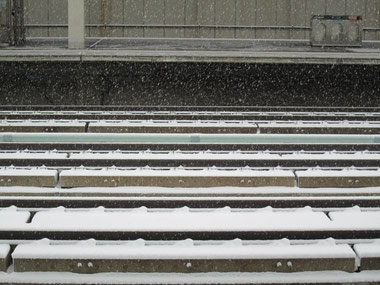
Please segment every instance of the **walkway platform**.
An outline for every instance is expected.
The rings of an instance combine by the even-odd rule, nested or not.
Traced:
[[[87,40],[87,48],[83,50],[67,50],[67,40],[63,38],[35,38],[28,40],[25,47],[19,48],[0,46],[0,62],[188,62],[243,63],[288,64],[311,64],[380,65],[380,41],[364,41],[362,48],[352,47],[343,47],[331,48],[311,47],[309,41],[299,40],[240,40],[178,39],[153,39],[91,38]]]

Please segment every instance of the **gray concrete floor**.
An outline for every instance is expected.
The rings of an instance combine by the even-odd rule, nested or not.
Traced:
[[[63,38],[35,38],[27,40],[26,46],[19,48],[0,46],[0,61],[98,61],[113,62],[117,61],[140,62],[210,62],[269,63],[322,64],[353,64],[380,65],[380,41],[364,42],[362,47],[311,47],[309,41],[299,40],[242,40],[178,39],[134,39],[112,38],[87,38],[87,48],[83,50],[67,50],[67,40]]]

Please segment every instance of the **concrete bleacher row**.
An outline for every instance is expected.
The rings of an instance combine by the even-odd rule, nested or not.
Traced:
[[[180,121],[154,120],[97,121],[58,120],[9,120],[0,122],[0,132],[54,132],[77,133],[89,132],[90,133],[242,133],[283,134],[376,134],[380,134],[380,124],[375,121],[343,121],[339,122],[333,121],[247,121],[198,121],[184,120]]]
[[[0,129],[0,197],[0,272],[0,283],[9,284],[226,284],[283,284],[306,283],[369,284],[380,281],[380,212],[379,208],[380,178],[380,125],[377,120],[300,121],[228,120],[53,120],[3,120]],[[134,148],[123,147],[129,144]]]
[[[49,239],[16,246],[15,250],[10,256],[10,246],[5,244],[0,245],[0,271],[6,271],[12,259],[14,267],[14,272],[67,272],[80,273],[123,272],[170,272],[175,273],[220,272],[293,272],[338,270],[336,271],[355,272],[369,270],[380,270],[380,246],[379,242],[356,244],[352,247],[347,244],[336,244],[333,239],[306,244],[291,244],[286,240],[264,244],[248,245],[240,240],[235,240],[210,244],[196,244],[191,240],[178,241],[167,244],[146,245],[144,240],[122,242],[112,245],[98,245],[95,240],[84,241],[71,244],[50,244]]]
[[[96,150],[50,150],[48,151],[23,149],[25,150],[6,150],[0,151],[0,165],[7,166],[26,167],[38,166],[55,167],[109,167],[113,166],[118,167],[144,167],[148,165],[151,167],[218,167],[257,167],[255,168],[285,167],[288,169],[293,169],[317,167],[331,167],[335,168],[356,167],[373,167],[375,168],[380,166],[380,152],[378,151],[306,151],[289,150],[283,151],[230,151],[228,150],[220,151],[204,150],[206,151],[188,150],[177,150],[173,151],[161,150],[148,150],[126,151],[117,150],[113,151],[105,150],[100,151]]]
[[[271,208],[242,210],[226,208],[218,209],[151,209],[143,208],[117,210],[100,208],[86,210],[58,208],[39,210],[33,215],[28,210],[12,207],[0,209],[0,233],[23,231],[29,232],[29,241],[12,242],[12,247],[3,240],[0,245],[0,270],[5,271],[12,261],[14,272],[28,272],[41,271],[88,273],[111,272],[180,272],[184,273],[209,272],[291,272],[336,270],[350,272],[369,270],[380,270],[380,244],[378,239],[345,241],[331,238],[305,241],[280,240],[274,241],[244,240],[194,241],[189,239],[174,241],[161,241],[172,234],[181,232],[189,235],[193,232],[214,232],[220,235],[224,232],[235,232],[237,237],[242,232],[282,232],[293,231],[310,233],[324,231],[334,236],[339,231],[350,231],[353,236],[361,231],[380,231],[380,211],[372,209],[361,209],[357,207],[324,212],[309,208],[280,210]],[[106,231],[115,233],[122,232],[150,233],[154,236],[161,236],[160,242],[142,240],[130,241],[97,242],[93,240],[83,241],[50,241],[46,239],[34,242],[31,233],[36,232],[52,233],[57,232],[75,233],[83,238],[83,233],[94,234]]]
[[[60,186],[64,188],[87,187],[109,187],[132,186],[179,187],[256,187],[275,186],[308,188],[329,187],[344,188],[355,187],[371,187],[380,186],[380,169],[357,169],[353,168],[343,169],[322,169],[316,168],[295,171],[278,168],[261,169],[247,168],[185,168],[181,167],[155,168],[146,167],[138,168],[118,168],[114,167],[100,168],[86,168],[82,167],[60,170],[43,167],[16,168],[12,167],[2,167],[0,171],[0,186],[19,186],[52,187]]]
[[[271,207],[242,209],[238,208],[232,209],[228,207],[211,209],[207,208],[198,209],[185,207],[179,208],[155,208],[149,209],[145,207],[125,209],[111,209],[100,207],[89,209],[67,209],[63,207],[43,209],[21,209],[13,206],[0,210],[0,235],[3,240],[35,240],[45,238],[57,240],[80,240],[94,238],[100,240],[129,240],[141,238],[149,240],[179,240],[188,238],[203,240],[227,240],[237,238],[248,240],[263,240],[280,239],[285,236],[291,239],[304,239],[308,240],[323,239],[330,237],[338,239],[369,239],[374,241],[380,237],[380,212],[375,208],[363,208],[357,207],[334,209],[324,211],[310,207],[277,209]]]

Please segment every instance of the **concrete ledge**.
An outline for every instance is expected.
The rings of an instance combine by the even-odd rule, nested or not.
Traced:
[[[249,176],[245,177],[184,177],[180,176],[174,177],[141,177],[137,176],[133,177],[105,176],[99,173],[99,177],[77,176],[71,176],[65,175],[61,176],[61,186],[65,188],[82,187],[109,187],[132,186],[146,186],[169,187],[225,187],[229,186],[248,187],[282,186],[293,187],[295,183],[294,177],[262,177],[258,176],[254,177]]]
[[[85,128],[86,122],[68,121],[46,121],[40,120],[42,121],[4,121],[0,123],[0,132],[49,132],[60,133],[58,132],[75,133],[85,132]]]
[[[0,175],[0,186],[25,186],[46,187],[55,187],[56,185],[56,177],[54,176],[49,177],[41,176],[24,176],[26,177],[14,176]]]
[[[327,187],[346,188],[369,187],[375,187],[380,186],[380,172],[377,170],[369,170],[365,171],[357,170],[340,170],[336,171],[332,170],[310,170],[306,171],[296,171],[296,177],[298,181],[298,186],[301,188],[310,188]]]
[[[124,39],[118,38],[88,39],[88,49],[78,50],[69,50],[62,47],[67,46],[67,40],[47,39],[29,39],[29,46],[21,49],[14,49],[10,48],[0,50],[0,62],[60,61],[105,62],[200,62],[243,63],[293,64],[347,64],[380,65],[380,53],[378,49],[378,42],[369,42],[364,44],[362,49],[358,48],[341,48],[337,49],[331,48],[311,48],[308,41],[271,40],[205,40],[183,39],[179,40],[173,39]]]
[[[35,132],[33,133],[41,132],[45,132],[60,133],[64,132],[69,133],[76,133],[85,132],[85,127],[66,126],[18,126],[14,126],[8,125],[10,126],[0,126],[0,132]]]
[[[196,127],[164,127],[160,126],[154,127],[145,127],[143,126],[139,127],[135,126],[129,127],[112,127],[102,126],[92,127],[90,126],[88,131],[91,133],[204,133],[208,134],[213,133],[242,133],[253,134],[257,132],[257,127],[246,127],[248,128],[240,127],[200,127],[202,126]]]
[[[7,269],[10,263],[10,246],[5,244],[0,244],[0,271],[7,271]]]
[[[55,170],[50,170],[34,168],[26,169],[0,168],[0,186],[25,186],[48,187],[55,187],[57,182],[58,176],[58,172]]]
[[[230,186],[249,187],[272,186],[282,186],[293,187],[295,184],[294,174],[290,171],[263,171],[241,170],[237,169],[233,170],[211,170],[206,169],[192,170],[172,169],[154,170],[141,168],[143,169],[115,169],[93,170],[79,169],[65,170],[61,172],[60,177],[61,186],[65,188],[78,187],[108,187],[131,186],[146,186],[169,187],[219,187]]]
[[[361,270],[380,270],[380,257],[362,257],[361,260]]]
[[[52,245],[30,244],[17,246],[12,256],[14,261],[14,272],[45,272],[49,271],[56,272],[92,273],[117,272],[151,273],[155,272],[166,273],[196,273],[219,272],[294,272],[334,270],[350,272],[355,271],[355,254],[348,245],[323,245],[319,244],[291,245],[284,240],[275,245],[271,244],[259,245],[242,245],[241,241],[237,240],[211,245],[206,244],[194,246],[192,240],[180,241],[170,245],[155,245],[145,246],[143,239],[135,242],[127,242],[121,245],[96,245],[94,240],[92,245],[88,245],[84,242],[72,245]]]
[[[152,260],[142,260],[138,259],[134,260],[84,259],[14,259],[15,272],[68,272],[88,274],[91,273],[114,272],[148,273],[152,272],[169,273],[196,273],[219,272],[292,272],[314,271],[335,270],[341,271],[353,272],[355,267],[355,262],[354,258],[340,259],[341,258],[325,259],[326,258],[304,259],[291,258],[287,259],[274,259],[230,260],[190,260],[164,260],[160,259]]]
[[[352,176],[350,177],[302,177],[298,178],[298,186],[301,188],[309,188],[328,187],[345,188],[368,187],[375,187],[380,186],[380,177],[356,177]]]
[[[366,65],[380,65],[380,55],[376,53],[372,53],[365,55],[340,55],[328,53],[316,54],[309,54],[291,53],[283,54],[267,52],[268,53],[237,53],[232,52],[228,53],[224,52],[152,52],[118,51],[110,50],[108,53],[104,51],[96,51],[76,53],[72,53],[65,50],[53,51],[40,51],[40,53],[32,51],[13,52],[7,51],[0,53],[0,62],[59,62],[63,61],[80,62],[172,62],[176,63],[185,62],[204,62],[227,63],[247,63],[270,64],[321,64]]]

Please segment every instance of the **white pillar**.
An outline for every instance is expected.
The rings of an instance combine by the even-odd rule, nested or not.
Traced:
[[[69,48],[74,49],[80,49],[85,48],[85,17],[84,0],[68,0],[68,23],[69,25],[68,30],[68,34]]]

